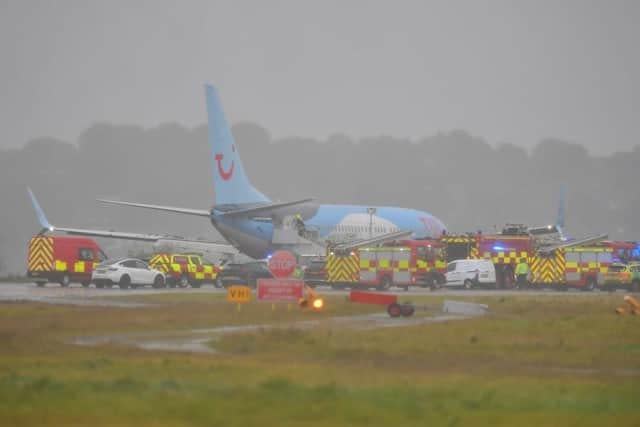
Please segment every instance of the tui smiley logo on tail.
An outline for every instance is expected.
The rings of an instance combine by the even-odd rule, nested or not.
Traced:
[[[232,177],[234,169],[234,160],[231,161],[231,165],[227,172],[225,171],[222,165],[222,161],[225,156],[221,153],[216,153],[215,158],[217,165],[218,172],[220,176],[224,181],[228,181]],[[232,145],[232,152],[235,152],[235,147],[236,146]]]

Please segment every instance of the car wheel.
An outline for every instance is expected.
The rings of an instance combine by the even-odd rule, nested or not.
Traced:
[[[84,281],[80,283],[82,284],[82,286],[86,288],[90,286],[91,282],[89,281]]]
[[[70,284],[70,278],[68,274],[64,274],[60,280],[60,282],[59,282],[62,287],[68,287]]]
[[[195,282],[191,283],[191,287],[194,288],[200,288],[201,286],[201,282],[197,281],[193,281]]]
[[[223,284],[221,279],[218,276],[215,280],[214,285],[217,288],[223,288]]]
[[[179,287],[184,288],[188,287],[189,285],[189,279],[187,274],[183,274],[180,278],[178,283]]]
[[[45,286],[47,282],[42,281],[38,281],[34,283],[39,287],[43,287]]]
[[[467,279],[466,279],[463,284],[463,287],[468,290],[471,290],[473,287],[473,282],[471,280]]]
[[[122,276],[119,282],[119,287],[122,289],[128,289],[131,283],[130,277],[126,274]]]
[[[165,285],[165,281],[163,277],[164,276],[158,275],[154,278],[153,287],[154,288],[163,288]]]

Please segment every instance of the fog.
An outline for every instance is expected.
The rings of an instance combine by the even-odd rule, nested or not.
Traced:
[[[267,129],[253,123],[244,122],[235,124],[233,130],[246,171],[256,187],[277,202],[312,197],[323,203],[348,203],[410,207],[430,212],[442,219],[451,231],[492,231],[507,222],[520,222],[532,225],[545,225],[555,220],[560,187],[567,187],[567,231],[572,237],[603,232],[620,239],[640,239],[640,227],[634,213],[640,211],[640,193],[637,189],[637,169],[640,162],[640,147],[606,156],[595,156],[579,144],[550,139],[541,141],[529,151],[515,145],[490,143],[459,129],[413,140],[383,136],[355,139],[341,133],[322,140],[311,138],[272,138]],[[3,272],[24,273],[26,247],[29,237],[40,229],[27,195],[26,186],[32,188],[51,222],[57,225],[174,234],[190,237],[220,238],[206,219],[128,208],[100,205],[95,199],[100,197],[208,209],[213,203],[212,166],[205,125],[189,129],[174,123],[146,129],[135,125],[94,124],[82,133],[77,141],[70,142],[47,138],[34,139],[20,149],[0,150],[0,194],[3,198],[0,213],[0,264]],[[112,241],[102,241],[110,255],[117,255],[131,247]]]

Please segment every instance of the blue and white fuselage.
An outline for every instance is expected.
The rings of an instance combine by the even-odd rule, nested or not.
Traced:
[[[444,224],[431,214],[417,210],[394,207],[375,207],[375,214],[368,214],[371,207],[354,205],[318,205],[311,202],[296,206],[296,213],[302,212],[305,228],[312,232],[316,232],[320,242],[341,242],[368,238],[399,231],[412,231],[415,238],[435,237],[440,236],[445,229]],[[243,252],[254,258],[264,258],[278,248],[273,243],[274,223],[264,218],[254,219],[247,217],[228,217],[214,209],[211,216],[212,223],[221,234]]]

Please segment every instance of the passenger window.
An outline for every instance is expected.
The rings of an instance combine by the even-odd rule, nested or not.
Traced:
[[[84,261],[92,261],[93,259],[93,252],[91,249],[87,248],[80,248],[79,250],[78,259]]]
[[[174,263],[182,264],[186,264],[187,262],[187,258],[184,256],[175,256],[174,259]]]
[[[136,268],[136,262],[133,260],[128,260],[123,262],[122,261],[121,265],[128,268]]]
[[[190,257],[190,259],[191,263],[197,266],[199,266],[201,265],[201,261],[199,257]]]
[[[148,268],[147,264],[141,261],[135,261],[136,268],[142,269],[146,269]]]
[[[455,263],[450,263],[448,266],[447,271],[450,272],[455,271],[456,269],[456,263],[454,262]]]

